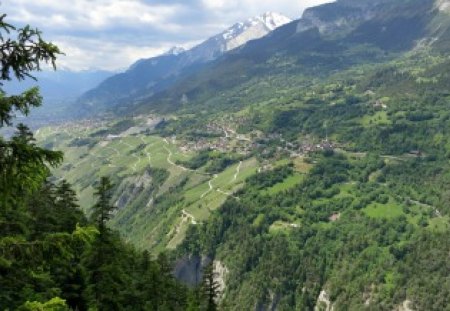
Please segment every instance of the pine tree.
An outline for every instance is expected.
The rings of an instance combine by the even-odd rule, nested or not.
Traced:
[[[213,268],[213,262],[212,262],[206,266],[203,273],[203,278],[202,287],[203,293],[205,300],[205,311],[215,311],[218,309],[217,304],[217,300],[218,298],[220,285],[216,282],[216,275]]]
[[[99,184],[96,188],[95,196],[98,198],[97,202],[92,208],[91,221],[95,223],[98,227],[100,231],[100,235],[104,233],[106,229],[106,225],[107,221],[111,218],[112,214],[116,207],[111,204],[112,194],[113,185],[108,177],[102,177]]]
[[[48,175],[47,164],[54,166],[62,160],[62,153],[54,152],[37,147],[34,143],[31,132],[23,125],[19,125],[18,132],[12,140],[8,141],[0,137],[0,209],[0,213],[11,207],[17,208],[25,192],[33,191],[39,188],[42,182]],[[5,21],[7,15],[3,14],[0,18],[0,81],[11,80],[13,76],[20,81],[28,77],[33,78],[32,72],[40,69],[42,63],[50,63],[55,67],[56,57],[61,53],[57,46],[43,40],[40,31],[27,26],[19,30]],[[32,107],[37,107],[41,105],[42,101],[38,88],[33,88],[19,95],[7,96],[0,88],[0,128],[5,125],[10,126],[17,111],[27,116]],[[15,34],[17,39],[13,38]]]
[[[57,204],[62,207],[68,209],[75,209],[79,208],[79,206],[77,202],[78,200],[75,192],[71,187],[71,186],[66,180],[62,180],[59,184],[56,190],[57,200]]]
[[[97,202],[92,208],[91,221],[96,224],[99,230],[99,235],[95,241],[90,252],[87,255],[84,264],[89,273],[88,280],[89,285],[86,290],[86,299],[90,302],[90,306],[99,310],[122,310],[124,306],[125,289],[130,284],[130,276],[125,271],[124,253],[125,248],[120,239],[113,231],[107,229],[107,221],[110,219],[115,208],[111,203],[113,185],[108,177],[102,177],[96,188],[95,196],[97,197]]]
[[[46,250],[55,250],[55,239],[35,240],[33,215],[30,211],[30,198],[40,196],[40,201],[47,207],[52,206],[52,197],[47,193],[40,193],[39,190],[46,188],[44,184],[49,175],[49,166],[55,166],[61,162],[63,153],[46,150],[37,146],[30,130],[24,125],[20,124],[14,136],[9,140],[0,136],[0,286],[0,309],[15,309],[31,298],[55,294],[54,284],[48,270],[48,264],[54,258],[43,258]],[[10,80],[14,77],[19,80],[32,76],[32,72],[40,69],[42,63],[48,62],[54,65],[57,55],[61,53],[56,46],[43,40],[39,31],[32,29],[28,26],[21,29],[17,29],[5,21],[6,15],[0,15],[0,127],[13,125],[13,119],[17,113],[28,115],[30,109],[41,105],[42,99],[37,88],[33,88],[19,95],[9,96],[1,89],[2,81]],[[62,235],[56,238],[64,239]]]
[[[85,216],[82,210],[80,210],[78,203],[78,199],[75,191],[71,187],[71,186],[66,180],[62,180],[56,187],[55,192],[55,208],[59,218],[59,224],[67,230],[71,231],[75,230],[77,224],[80,225],[86,225],[87,223],[85,219]]]

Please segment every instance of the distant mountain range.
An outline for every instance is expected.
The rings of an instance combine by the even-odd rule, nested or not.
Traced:
[[[386,62],[418,48],[428,48],[435,52],[446,51],[450,45],[450,33],[449,0],[415,0],[401,1],[379,0],[338,0],[338,1],[307,9],[301,19],[285,24],[260,39],[251,41],[237,49],[231,50],[198,69],[193,71],[185,71],[178,79],[157,92],[147,92],[115,107],[115,111],[131,111],[138,113],[153,111],[162,112],[171,112],[184,109],[191,113],[200,110],[199,106],[217,109],[219,105],[225,104],[234,107],[241,104],[238,96],[243,84],[255,79],[268,79],[274,76],[295,77],[301,75],[312,79],[326,76],[333,72],[344,70],[359,64],[372,64]],[[234,95],[221,99],[215,95],[228,92],[236,87]]]
[[[289,18],[276,13],[269,12],[260,16],[252,18],[244,22],[237,23],[223,32],[186,51],[181,48],[174,48],[162,55],[148,59],[139,60],[126,71],[108,78],[97,87],[87,92],[79,98],[79,102],[89,111],[96,111],[122,103],[132,102],[167,89],[180,78],[198,71],[206,64],[218,58],[228,52],[244,45],[248,42],[265,36],[275,29],[290,22]]]
[[[17,80],[7,81],[2,88],[8,93],[13,94],[17,94],[31,87],[36,86],[40,87],[41,94],[46,102],[70,101],[75,99],[88,90],[97,85],[115,73],[112,72],[99,70],[74,71],[64,70],[59,69],[55,71],[42,71],[35,74],[37,81],[31,79],[27,79],[24,81],[15,81]]]
[[[52,123],[74,118],[79,116],[79,109],[74,104],[77,98],[82,94],[114,74],[113,72],[95,70],[78,72],[58,69],[57,71],[44,71],[38,72],[34,75],[37,81],[30,78],[23,81],[14,80],[5,82],[2,88],[7,94],[18,94],[32,87],[37,86],[40,88],[40,92],[43,97],[43,106],[33,110],[32,115],[26,120],[27,124],[34,125],[31,127],[42,126],[50,122]]]
[[[283,74],[292,76],[301,75],[315,77],[356,65],[385,62],[413,49],[426,46],[436,51],[447,48],[450,36],[448,12],[450,6],[448,0],[416,0],[400,1],[378,0],[338,0],[338,1],[307,9],[301,19],[294,21],[275,13],[268,13],[235,25],[189,50],[175,48],[161,56],[138,61],[125,72],[109,77],[97,87],[83,94],[78,101],[78,106],[90,113],[108,110],[118,113],[130,112],[137,113],[153,111],[170,112],[183,108],[196,110],[196,105],[206,105],[214,95],[236,87],[253,79]]]
[[[448,310],[450,294],[449,274],[450,234],[449,178],[450,164],[450,0],[338,0],[331,3],[308,9],[299,20],[277,22],[270,14],[238,24],[188,51],[176,47],[161,56],[136,62],[126,72],[109,78],[82,97],[78,103],[86,113],[114,112],[119,118],[63,125],[38,134],[42,146],[65,151],[67,161],[55,171],[56,178],[65,178],[79,190],[80,205],[87,209],[93,205],[92,190],[101,176],[111,176],[114,187],[113,201],[120,207],[110,222],[131,243],[157,253],[167,249],[177,258],[175,275],[192,285],[205,278],[200,275],[209,260],[224,291],[219,296],[221,310]]]
[[[34,109],[32,114],[28,117],[19,116],[18,122],[24,122],[34,129],[51,124],[59,123],[84,116],[77,105],[74,104],[77,98],[82,94],[114,74],[113,72],[98,70],[75,71],[63,70],[55,71],[42,71],[34,74],[36,81],[30,78],[23,81],[12,80],[4,82],[2,89],[8,94],[18,94],[32,87],[38,86],[43,99],[43,103],[41,107]]]

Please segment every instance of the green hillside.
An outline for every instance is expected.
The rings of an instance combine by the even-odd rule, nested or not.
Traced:
[[[170,112],[183,110],[189,112],[197,112],[202,109],[209,111],[220,110],[231,110],[245,106],[249,98],[241,95],[256,90],[257,97],[266,96],[268,92],[288,88],[298,88],[311,86],[311,81],[328,77],[330,74],[364,64],[380,64],[400,57],[415,47],[419,41],[437,51],[442,52],[440,46],[447,46],[449,25],[447,13],[437,9],[435,0],[391,1],[380,0],[357,2],[343,0],[308,9],[302,18],[275,30],[272,34],[261,39],[250,42],[243,47],[227,54],[197,72],[183,75],[167,90],[133,101],[132,111],[143,112]],[[267,89],[260,84],[273,86],[273,89]],[[128,103],[122,103],[122,107],[130,107]],[[187,102],[180,99],[187,98]]]
[[[133,135],[125,127],[120,134],[113,130],[126,121],[107,121],[100,127],[78,129],[70,126],[40,130],[38,137],[41,142],[65,151],[67,162],[54,174],[73,182],[80,194],[81,202],[90,197],[93,182],[104,174],[111,175],[117,186],[113,199],[120,208],[110,224],[138,247],[155,251],[175,250],[175,257],[182,258],[199,254],[213,258],[227,268],[225,295],[221,303],[224,309],[231,310],[244,306],[275,306],[279,310],[309,310],[326,303],[340,310],[358,310],[368,305],[375,308],[392,309],[404,304],[420,309],[445,309],[446,299],[435,301],[436,297],[446,297],[450,288],[445,281],[449,270],[446,258],[449,248],[445,238],[450,230],[449,208],[447,202],[449,179],[449,128],[446,109],[449,98],[446,89],[449,64],[447,57],[431,54],[426,48],[381,65],[362,65],[310,83],[310,87],[277,89],[279,95],[261,100],[249,90],[246,105],[241,110],[195,115],[180,113],[166,117],[155,128]],[[423,269],[422,250],[433,255],[437,269]],[[140,127],[147,117],[133,119],[133,126]],[[69,147],[77,141],[89,142],[88,147]],[[109,130],[120,136],[108,140]]]
[[[210,152],[214,158],[206,161],[205,165],[196,169],[190,169],[180,164],[194,158],[196,153],[192,151],[184,152],[180,151],[178,142],[172,138],[143,133],[127,135],[126,132],[119,137],[107,138],[110,132],[114,132],[115,125],[125,121],[103,122],[103,127],[75,124],[62,126],[55,128],[43,128],[35,135],[42,145],[51,147],[64,152],[66,161],[54,172],[55,178],[63,178],[73,184],[78,193],[81,206],[87,207],[93,204],[93,189],[100,176],[110,176],[116,186],[113,200],[118,205],[119,210],[110,224],[119,230],[125,238],[141,248],[162,250],[166,247],[174,248],[182,241],[188,225],[192,223],[200,223],[206,220],[211,212],[216,209],[239,189],[247,177],[256,172],[258,161],[251,155],[241,156],[239,162],[221,167],[213,173],[207,171],[207,167],[214,162],[217,156]],[[147,119],[143,118],[133,122],[135,127],[145,123]],[[232,145],[234,139],[230,139],[228,144]],[[97,136],[100,131],[103,136]]]
[[[450,204],[450,73],[448,46],[450,19],[447,0],[379,0],[373,1],[339,0],[306,11],[304,17],[225,55],[195,72],[181,74],[172,86],[147,98],[120,104],[117,111],[128,111],[129,115],[94,116],[90,119],[38,129],[36,146],[31,138],[26,142],[40,152],[61,150],[65,156],[60,166],[52,162],[51,176],[41,158],[40,185],[24,197],[29,201],[48,177],[53,192],[64,179],[72,184],[89,221],[75,208],[70,229],[58,227],[66,240],[81,235],[94,239],[97,233],[110,232],[109,254],[115,261],[113,274],[131,290],[117,290],[122,303],[148,300],[147,310],[207,310],[199,295],[207,282],[217,298],[209,301],[220,310],[448,310],[450,305]],[[36,290],[22,293],[21,299],[43,302],[66,292],[51,265],[34,266],[30,273],[23,261],[19,270],[32,282],[39,267],[45,270],[55,291]],[[42,214],[34,215],[33,202],[25,201],[22,211],[33,225],[32,230],[0,237],[3,245],[23,239],[34,243]],[[82,258],[70,257],[88,273],[96,271],[94,254],[101,257],[101,249],[87,239]],[[154,296],[144,296],[153,289],[142,290],[141,273],[150,274],[153,286],[162,290],[162,308]],[[57,218],[57,197],[50,195],[39,197]],[[2,210],[0,222],[12,223],[23,214]],[[14,279],[9,259],[0,253],[0,269],[9,269],[9,280]],[[95,305],[91,287],[83,291],[86,302]],[[104,187],[109,191],[110,204],[100,204]],[[18,194],[25,190],[13,168]],[[117,230],[124,242],[105,226]],[[107,217],[102,219],[101,207],[108,210]],[[3,174],[3,187],[7,189],[7,174]],[[181,286],[172,275],[190,286]],[[136,268],[143,259],[146,269]],[[77,222],[85,222],[81,229],[73,224]],[[20,164],[23,157],[11,157]],[[31,186],[36,180],[24,178]],[[54,238],[48,230],[43,237]],[[113,256],[115,246],[121,255]]]

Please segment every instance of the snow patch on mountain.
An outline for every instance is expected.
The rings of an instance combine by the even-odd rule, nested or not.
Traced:
[[[182,47],[179,47],[175,46],[173,47],[165,53],[163,54],[166,55],[172,55],[176,56],[181,54],[187,51]]]
[[[228,40],[232,40],[251,28],[261,26],[265,28],[267,32],[273,31],[275,29],[292,21],[291,19],[285,16],[278,13],[271,12],[267,12],[263,14],[263,15],[251,18],[244,22],[237,23],[225,31],[222,35],[223,39]]]
[[[228,29],[216,38],[218,41],[222,41],[222,53],[236,48],[248,42],[248,41],[258,39],[266,35],[277,28],[286,24],[292,21],[291,19],[278,13],[270,12],[263,13],[263,15],[251,18],[244,22],[237,23]]]
[[[163,54],[152,58],[139,60],[129,67],[129,69],[123,73],[115,75],[102,83],[96,88],[84,94],[78,101],[92,105],[107,105],[113,102],[123,101],[127,98],[137,98],[161,91],[176,80],[181,73],[188,68],[193,68],[198,65],[204,64],[217,59],[227,52],[243,45],[249,41],[258,39],[268,34],[277,28],[291,21],[289,18],[277,13],[268,12],[263,15],[251,18],[246,21],[238,23],[221,33],[208,39],[202,43],[186,51],[183,48],[175,47]]]
[[[291,19],[278,13],[266,12],[263,15],[251,18],[243,22],[238,22],[223,32],[210,38],[199,45],[188,51],[186,53],[189,57],[189,62],[207,62],[215,59],[227,52],[243,45],[249,41],[258,39],[268,34],[272,31],[281,26],[291,22]]]
[[[446,12],[450,12],[450,0],[438,0],[437,2],[437,6],[440,11]]]

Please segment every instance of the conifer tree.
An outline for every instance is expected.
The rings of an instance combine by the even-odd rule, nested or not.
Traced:
[[[111,204],[112,194],[113,185],[108,177],[102,177],[99,184],[96,188],[95,196],[98,198],[97,202],[92,208],[91,221],[95,223],[98,227],[102,235],[106,229],[106,222],[111,218],[112,214],[116,207]]]
[[[0,208],[4,210],[8,207],[17,207],[19,198],[23,198],[24,192],[38,189],[43,181],[47,176],[46,164],[55,165],[61,161],[62,153],[49,151],[38,147],[34,144],[31,132],[23,125],[19,125],[18,132],[12,140],[8,141],[0,137]],[[6,22],[6,13],[0,16],[0,81],[10,80],[14,77],[20,81],[28,77],[33,78],[32,72],[40,69],[42,63],[50,63],[54,68],[57,55],[62,54],[57,46],[43,40],[40,31],[29,26],[19,29]],[[41,106],[42,100],[38,88],[33,88],[19,95],[9,96],[0,88],[0,128],[6,125],[11,126],[16,112],[28,115],[31,108]]]
[[[217,301],[219,293],[218,291],[220,286],[216,280],[216,275],[213,266],[213,262],[212,262],[206,266],[203,273],[203,278],[202,287],[203,293],[205,300],[205,311],[215,311],[218,309],[217,305]]]
[[[67,209],[75,209],[79,207],[78,203],[77,202],[78,200],[75,192],[71,187],[71,186],[66,180],[62,180],[58,185],[57,190],[56,188],[57,203],[58,205]]]
[[[97,202],[93,207],[91,218],[98,228],[88,225],[83,213],[79,210],[76,195],[65,180],[56,185],[49,181],[50,169],[62,162],[62,153],[47,150],[38,146],[30,129],[20,123],[11,139],[0,137],[0,310],[100,310],[184,310],[185,296],[184,287],[179,286],[171,274],[171,267],[166,259],[159,263],[151,260],[148,253],[138,257],[137,252],[123,242],[120,237],[106,226],[115,208],[111,203],[113,187],[109,178],[102,178],[96,189]],[[11,126],[16,113],[27,115],[31,108],[39,106],[43,100],[36,87],[20,95],[8,96],[1,90],[1,81],[31,77],[33,71],[39,70],[43,61],[54,65],[56,57],[60,52],[56,46],[43,40],[39,31],[28,27],[17,29],[5,22],[5,15],[0,15],[0,128],[6,125]],[[142,265],[138,268],[137,258],[142,259]]]
[[[95,241],[91,250],[87,255],[84,264],[89,272],[88,281],[89,285],[86,290],[86,299],[90,302],[90,306],[99,310],[121,310],[124,306],[124,301],[125,287],[129,281],[130,276],[125,273],[125,265],[122,256],[125,249],[118,236],[111,231],[107,229],[107,221],[110,219],[115,208],[111,203],[113,185],[108,177],[102,177],[96,188],[95,196],[97,197],[97,202],[92,208],[91,221],[97,225],[100,233]]]
[[[71,187],[71,186],[66,180],[62,180],[56,187],[55,192],[55,208],[59,218],[59,222],[64,229],[71,231],[75,230],[77,224],[80,225],[86,225],[85,217],[83,212],[79,208],[78,199],[75,191]]]

